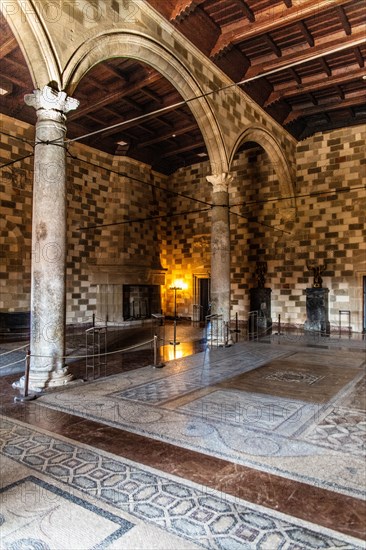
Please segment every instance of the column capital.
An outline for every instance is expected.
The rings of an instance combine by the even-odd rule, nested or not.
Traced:
[[[224,172],[224,173],[209,175],[211,176],[206,176],[207,181],[213,185],[213,191],[216,192],[228,192],[228,188],[230,184],[233,180],[233,175],[229,174],[231,173]]]
[[[35,108],[39,120],[51,119],[52,120],[63,123],[66,119],[65,114],[77,108],[79,104],[78,100],[67,96],[66,92],[59,92],[53,89],[49,86],[45,86],[41,89],[37,89],[31,94],[27,94],[23,97],[26,104]]]

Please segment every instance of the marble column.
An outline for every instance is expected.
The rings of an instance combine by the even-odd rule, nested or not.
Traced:
[[[223,173],[222,174],[207,176],[207,180],[213,185],[212,195],[211,232],[211,310],[212,314],[219,315],[223,322],[221,328],[215,338],[219,345],[232,344],[229,327],[230,319],[230,235],[229,208],[229,196],[228,187],[233,178],[229,173]]]
[[[66,271],[66,168],[64,143],[66,131],[66,112],[77,108],[79,102],[67,96],[65,92],[58,92],[46,86],[25,97],[25,103],[35,108],[37,115],[35,138],[33,196],[32,231],[31,303],[31,332],[30,347],[31,355],[29,385],[30,389],[37,391],[67,383],[72,377],[67,371],[64,360],[65,350]]]

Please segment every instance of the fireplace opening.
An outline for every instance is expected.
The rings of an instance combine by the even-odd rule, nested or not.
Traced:
[[[152,314],[161,312],[161,306],[160,285],[123,285],[123,317],[124,321],[150,318]]]

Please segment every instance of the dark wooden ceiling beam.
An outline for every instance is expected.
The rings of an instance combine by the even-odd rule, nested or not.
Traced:
[[[145,125],[141,124],[137,124],[137,125],[133,127],[135,127],[139,128],[145,132],[151,135],[155,135],[155,131],[149,128]],[[129,133],[125,134],[128,135],[128,134]],[[123,133],[125,133],[124,131]],[[131,133],[130,135],[132,135]],[[134,137],[133,139],[135,139]]]
[[[359,47],[358,46],[353,49],[353,51],[354,55],[358,63],[361,68],[364,67],[365,63],[365,61],[362,55]]]
[[[255,15],[253,11],[248,5],[246,1],[242,0],[238,0],[239,2],[239,4],[243,11],[249,22],[252,23],[255,21]]]
[[[317,106],[299,109],[293,109],[282,123],[284,126],[296,120],[301,117],[307,117],[315,115],[321,113],[327,113],[327,112],[346,108],[364,104],[365,100],[365,95],[363,91],[359,91],[353,94],[349,94],[353,96],[343,100],[339,100],[331,103],[323,104]]]
[[[225,72],[234,82],[238,82],[241,78],[244,72],[248,69],[250,65],[250,61],[244,53],[234,46],[223,55],[216,58],[215,63],[219,68]]]
[[[328,64],[322,56],[320,59],[319,57],[319,62],[322,68],[329,78],[332,74],[332,72]]]
[[[289,54],[283,54],[281,58],[251,65],[243,76],[242,79],[259,77],[261,74],[266,75],[266,73],[277,72],[283,69],[290,68],[305,63],[314,59],[319,59],[336,51],[342,51],[359,45],[366,42],[365,37],[364,26],[360,25],[354,32],[351,37],[343,37],[340,43],[340,38],[336,33],[328,38],[320,44],[311,49],[307,47],[297,49]]]
[[[123,96],[122,101],[128,105],[133,109],[140,113],[144,113],[145,112],[143,107],[142,107],[135,101],[130,98],[126,97],[124,97]]]
[[[315,2],[312,0],[306,0],[299,6],[290,6],[284,14],[283,5],[279,4],[271,7],[271,17],[268,17],[268,9],[264,9],[256,13],[255,18],[255,23],[251,23],[240,21],[236,21],[224,26],[220,35],[210,53],[210,57],[214,57],[220,54],[221,51],[233,45],[265,33],[269,33],[305,19],[309,17],[316,17],[322,10],[349,2],[349,0],[332,0],[331,4],[328,0],[318,0]]]
[[[336,85],[335,88],[336,89],[338,93],[340,98],[343,100],[345,99],[345,94],[344,92],[339,85]]]
[[[122,80],[122,82],[126,83],[129,81],[128,80],[125,75],[124,75],[122,70],[117,67],[116,67],[110,63],[109,63],[105,61],[102,64],[105,68],[120,80]]]
[[[307,94],[313,104],[313,105],[317,106],[318,105],[318,101],[317,100],[312,92],[310,92]]]
[[[246,85],[244,85],[244,89],[250,96],[258,105],[263,106],[267,99],[273,91],[273,87],[266,78],[259,79],[261,80],[251,82]]]
[[[160,155],[160,158],[168,158],[183,153],[190,152],[190,151],[204,147],[206,147],[205,143],[202,139],[202,141],[195,141],[195,142],[185,146],[179,147],[181,148],[176,148],[172,151]]]
[[[97,129],[93,123],[93,125],[89,125],[87,124],[87,120],[91,121],[95,123],[96,123],[102,127],[105,125],[105,120],[102,119],[102,118],[90,113],[89,112],[86,116],[85,125],[88,129],[89,127],[91,131]]]
[[[172,122],[165,119],[164,115],[159,117],[158,116],[160,124],[164,125],[165,127],[169,128],[169,130],[172,134],[174,131],[174,125]]]
[[[292,75],[297,83],[301,85],[302,81],[300,77],[296,71],[292,66],[289,70]]]
[[[106,88],[105,84],[100,82],[95,78],[87,76],[87,88],[90,87],[97,89],[99,89],[102,93],[103,91],[103,97],[105,96],[105,92]],[[84,94],[85,101],[89,101],[90,97],[88,93]],[[79,96],[79,100],[83,101],[83,98]]]
[[[323,75],[318,74],[309,81],[298,86],[291,86],[287,83],[283,84],[283,89],[276,88],[270,95],[264,105],[264,107],[281,100],[291,98],[304,93],[315,92],[322,89],[343,84],[362,78],[364,74],[364,70],[360,69],[351,69],[347,67],[342,69],[332,76],[326,79],[323,78]]]
[[[282,55],[282,53],[280,49],[268,33],[267,33],[263,35],[263,39],[275,54],[277,57],[281,57]]]
[[[121,132],[146,123],[148,121],[159,118],[163,114],[155,111],[153,112],[147,112],[143,113],[143,120],[139,120],[139,116],[132,119],[128,118],[125,121],[121,120],[121,125],[117,127],[107,128],[102,134],[102,138]],[[173,126],[161,119],[161,122],[173,128]],[[176,109],[172,104],[171,109],[172,110]],[[169,106],[167,106],[167,110],[169,110]]]
[[[161,97],[159,95],[152,91],[147,89],[146,87],[140,89],[140,92],[154,101],[160,105],[164,102],[163,101]]]
[[[6,58],[2,60],[1,65],[1,73],[4,74],[7,80],[18,86],[25,88],[26,91],[30,93],[33,88],[29,88],[32,84],[31,78],[29,74],[29,80],[25,80],[24,77],[27,74],[24,68],[24,66],[9,57]]]
[[[337,9],[337,13],[340,20],[342,24],[345,34],[348,36],[352,34],[352,29],[345,12],[342,6],[338,6]]]
[[[172,135],[177,136],[192,132],[197,129],[197,124],[193,124],[178,128],[174,128],[174,135],[171,130],[169,133],[161,134],[161,135],[149,140],[140,142],[137,146],[137,148],[141,148],[150,146],[168,140],[174,136]]]
[[[302,33],[310,47],[313,47],[315,44],[314,38],[313,37],[309,31],[304,21],[299,21],[298,23],[298,27],[299,27]]]
[[[199,7],[197,7],[193,15],[182,20],[178,27],[181,32],[197,47],[199,48],[204,55],[209,56],[212,48],[216,42],[220,34],[220,28],[209,15],[209,14]]]
[[[6,56],[17,48],[18,46],[16,39],[13,36],[9,38],[4,42],[2,42],[0,50],[0,59],[4,58]]]
[[[201,4],[206,0],[176,0],[174,8],[170,14],[169,18],[171,22],[180,21],[186,17],[191,13]]]
[[[153,71],[150,75],[123,88],[110,94],[105,95],[103,98],[95,102],[91,102],[86,106],[71,113],[68,117],[68,121],[83,117],[86,113],[93,111],[103,108],[103,107],[121,100],[125,97],[132,93],[138,91],[142,87],[144,87],[161,79],[163,77],[158,73]],[[76,95],[77,98],[77,92]]]

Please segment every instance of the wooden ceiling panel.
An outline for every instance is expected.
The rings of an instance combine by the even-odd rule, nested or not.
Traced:
[[[248,3],[243,0],[227,0],[225,3],[220,0],[213,1],[204,3],[203,8],[218,27],[224,26],[230,23],[234,20],[247,18],[251,16],[252,11]]]
[[[156,9],[235,82],[255,78],[242,86],[246,93],[298,139],[303,139],[316,132],[366,122],[366,82],[363,78],[366,74],[366,0],[304,0],[300,2],[288,0],[146,0]],[[73,95],[80,100],[80,107],[68,115],[68,135],[77,139],[99,129],[103,132],[81,139],[84,143],[113,154],[125,154],[142,161],[167,174],[183,166],[206,159],[202,154],[207,154],[200,130],[188,106],[180,105],[182,99],[173,84],[152,68],[142,62],[126,58],[113,58],[93,67],[80,83]],[[35,111],[24,104],[23,95],[32,91],[33,85],[24,57],[5,19],[1,18],[0,77],[9,93],[0,96],[0,112],[35,123]],[[108,128],[123,121],[121,127]],[[175,105],[164,112],[158,110]]]
[[[307,44],[307,41],[300,27],[297,23],[286,27],[282,29],[275,30],[271,32],[271,36],[274,41],[281,50],[291,49],[295,47],[302,42],[303,44]]]
[[[308,29],[311,34],[316,42],[321,40],[327,37],[327,35],[335,33],[343,32],[343,27],[337,12],[336,9],[331,8],[320,13],[316,13],[310,17],[305,20]]]

